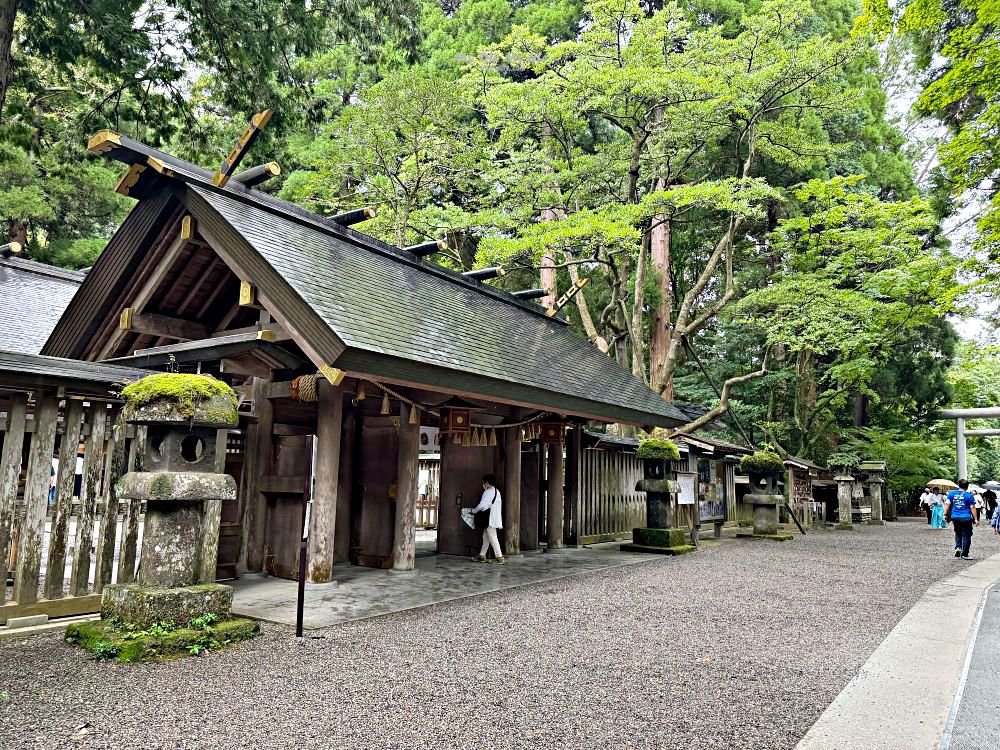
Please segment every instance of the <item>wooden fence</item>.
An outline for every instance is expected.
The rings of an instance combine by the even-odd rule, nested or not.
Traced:
[[[418,475],[420,479],[419,493],[416,505],[416,511],[415,526],[423,528],[436,528],[438,517],[440,478],[440,460],[420,460]]]
[[[47,397],[30,404],[22,393],[9,396],[6,419],[0,419],[0,561],[5,561],[5,585],[0,592],[0,625],[12,617],[46,613],[51,617],[84,614],[99,611],[101,590],[110,582],[134,582],[142,503],[118,500],[112,489],[125,470],[140,470],[146,428],[127,428],[120,416],[118,404]],[[54,459],[59,460],[50,504],[50,488],[53,482]],[[82,459],[82,473],[77,480],[78,457]]]
[[[633,528],[646,525],[645,494],[635,490],[636,483],[642,478],[642,463],[633,453],[599,449],[585,449],[582,454],[580,497],[580,544],[587,544],[624,538],[630,535]]]

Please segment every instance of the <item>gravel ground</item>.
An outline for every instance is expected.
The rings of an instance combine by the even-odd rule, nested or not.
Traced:
[[[969,564],[950,557],[950,531],[931,531],[923,523],[903,522],[880,528],[814,534],[788,543],[728,541],[683,558],[663,559],[336,627],[297,643],[287,629],[269,625],[260,639],[216,654],[159,665],[114,665],[98,663],[54,634],[0,644],[0,747],[5,748],[436,748],[700,748],[792,748],[927,586]],[[972,551],[979,559],[1000,552],[1000,540],[978,529]]]

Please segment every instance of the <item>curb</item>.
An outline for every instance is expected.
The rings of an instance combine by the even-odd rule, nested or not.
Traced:
[[[999,554],[966,568],[931,586],[900,621],[797,745],[795,750],[937,750],[945,734],[971,648],[984,594],[1000,577],[1000,558]]]

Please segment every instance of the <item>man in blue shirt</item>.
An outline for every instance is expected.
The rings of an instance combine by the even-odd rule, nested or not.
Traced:
[[[959,479],[959,489],[949,491],[946,498],[945,509],[945,517],[952,521],[955,537],[955,548],[954,555],[963,559],[970,559],[969,555],[973,526],[978,525],[977,512],[974,495],[968,491],[969,482],[965,479]]]

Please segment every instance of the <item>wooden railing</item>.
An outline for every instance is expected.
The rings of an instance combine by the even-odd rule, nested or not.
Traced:
[[[140,470],[145,428],[125,428],[117,404],[46,397],[30,404],[22,393],[9,396],[6,418],[0,420],[0,561],[4,561],[5,585],[0,592],[0,625],[12,617],[46,613],[51,617],[99,612],[101,590],[110,582],[134,582],[142,505],[119,500],[112,489],[125,470]]]
[[[624,538],[630,535],[633,528],[645,525],[645,493],[635,491],[635,486],[642,477],[642,463],[634,454],[600,449],[587,449],[582,452],[580,499],[580,544],[587,544]]]

